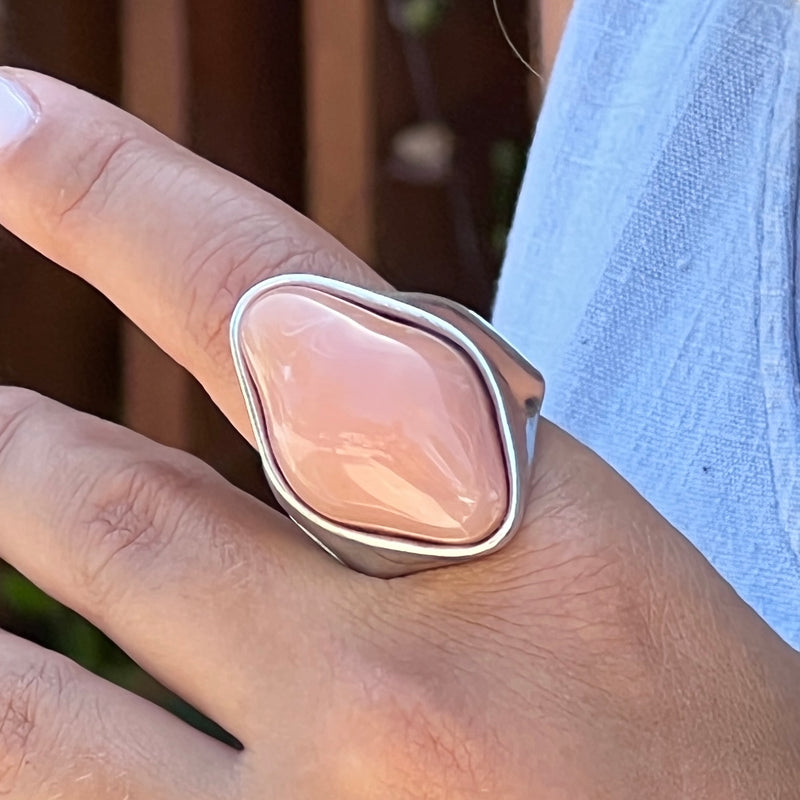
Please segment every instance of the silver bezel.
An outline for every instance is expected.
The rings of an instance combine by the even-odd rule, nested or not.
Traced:
[[[237,303],[231,319],[230,334],[232,355],[265,474],[277,500],[295,522],[314,540],[337,558],[352,567],[369,574],[390,577],[487,555],[505,544],[518,529],[524,509],[524,490],[533,454],[531,432],[535,427],[544,387],[540,374],[531,366],[481,318],[456,303],[429,295],[374,291],[322,276],[302,274],[285,274],[264,280],[247,291]],[[509,494],[508,510],[500,526],[480,542],[467,545],[449,545],[426,542],[353,528],[339,524],[318,513],[295,493],[278,466],[270,445],[268,428],[256,388],[243,353],[241,339],[242,320],[247,309],[258,297],[277,288],[289,286],[307,287],[320,290],[392,319],[399,320],[432,332],[451,342],[469,357],[481,376],[492,401],[505,459]],[[524,411],[526,431],[519,431],[519,409],[504,377],[466,331],[477,329],[530,375],[532,399]],[[444,307],[455,324],[428,310],[437,306]]]

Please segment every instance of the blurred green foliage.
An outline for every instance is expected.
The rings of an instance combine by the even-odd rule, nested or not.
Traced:
[[[405,0],[401,7],[401,24],[406,31],[416,36],[423,36],[431,32],[441,23],[448,4],[447,0]]]

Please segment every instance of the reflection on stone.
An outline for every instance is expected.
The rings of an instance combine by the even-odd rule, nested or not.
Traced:
[[[241,334],[242,349],[263,408],[269,439],[277,464],[294,492],[318,513],[335,522],[360,529],[447,544],[478,543],[499,528],[509,505],[506,471],[493,405],[476,367],[457,347],[426,331],[392,320],[316,289],[284,286],[272,290],[255,299],[243,316]]]

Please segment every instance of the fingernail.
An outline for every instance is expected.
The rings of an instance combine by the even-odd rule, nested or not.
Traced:
[[[0,75],[0,149],[8,147],[23,139],[36,120],[37,114],[33,100],[15,81],[4,75]]]

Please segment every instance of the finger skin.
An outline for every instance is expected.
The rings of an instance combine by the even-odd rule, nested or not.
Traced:
[[[234,305],[242,294],[260,280],[280,272],[314,272],[376,288],[387,284],[330,235],[274,197],[185,150],[134,117],[101,100],[57,80],[27,71],[2,69],[0,75],[20,83],[39,107],[39,119],[22,143],[0,154],[0,223],[48,257],[91,282],[165,350],[193,373],[243,434],[252,436],[233,370],[228,343],[228,321]]]
[[[512,544],[494,556],[459,567],[388,583],[382,602],[364,603],[364,628],[342,644],[340,657],[291,649],[291,635],[273,637],[276,617],[264,612],[263,593],[305,622],[294,638],[324,642],[308,594],[279,593],[272,577],[255,581],[242,615],[252,623],[251,642],[239,653],[224,638],[194,659],[247,664],[250,678],[212,683],[215,694],[238,690],[242,717],[260,713],[267,721],[249,749],[258,786],[245,796],[293,796],[274,791],[275,781],[258,782],[263,767],[271,774],[285,762],[284,777],[300,774],[292,756],[310,740],[328,755],[344,750],[345,766],[374,775],[374,764],[388,768],[359,793],[335,791],[337,773],[316,757],[303,760],[301,766],[317,773],[319,790],[298,797],[617,797],[794,797],[798,781],[797,660],[687,545],[598,459],[570,476],[577,454],[560,433],[541,425],[554,442],[553,453],[538,449],[537,472],[548,477],[530,503],[526,524]],[[42,105],[42,118],[29,139],[0,161],[0,217],[14,232],[99,287],[175,357],[194,372],[242,431],[247,427],[227,354],[226,321],[236,298],[253,282],[277,270],[310,270],[356,280],[373,278],[347,252],[263,193],[201,162],[108,106],[44,77],[20,73]],[[118,523],[101,527],[123,536],[115,557],[100,559],[101,571],[119,568],[117,592],[129,591],[125,576],[154,569],[147,588],[168,580],[150,546],[145,561],[136,561],[145,541],[115,513]],[[208,608],[187,569],[172,576],[197,609],[193,634],[207,641],[237,624],[206,621]],[[97,615],[147,602],[100,593],[89,606]],[[17,542],[15,556],[46,584],[55,571]],[[151,607],[134,628],[161,627],[173,609]],[[341,692],[327,692],[324,674],[335,670],[349,680]],[[64,472],[74,468],[79,438],[61,453]],[[23,521],[33,521],[46,492],[41,487]],[[453,760],[467,765],[456,770],[464,792],[452,792]],[[42,538],[57,559],[64,557],[53,536]],[[494,792],[475,765],[491,768]],[[153,639],[166,653],[184,645]],[[271,669],[273,651],[278,651],[283,670]],[[342,699],[334,714],[324,695]],[[144,532],[159,530],[152,513]],[[253,526],[233,515],[233,528]],[[342,603],[341,595],[320,593],[324,599]],[[283,732],[283,761],[275,746]],[[361,706],[351,699],[361,688]]]
[[[255,681],[291,699],[291,688],[299,679],[298,663],[315,668],[321,656],[321,644],[339,625],[335,616],[343,601],[332,601],[344,568],[328,558],[284,517],[229,485],[206,465],[185,453],[161,446],[123,428],[78,413],[28,391],[0,388],[0,555],[47,592],[100,627],[149,672],[246,744],[250,726],[269,718],[272,710],[266,698],[255,708],[250,701]]]
[[[237,795],[239,753],[193,729],[160,708],[93,675],[62,656],[6,633],[0,633],[0,796],[12,800],[100,800],[123,797],[132,800],[233,800]]]

